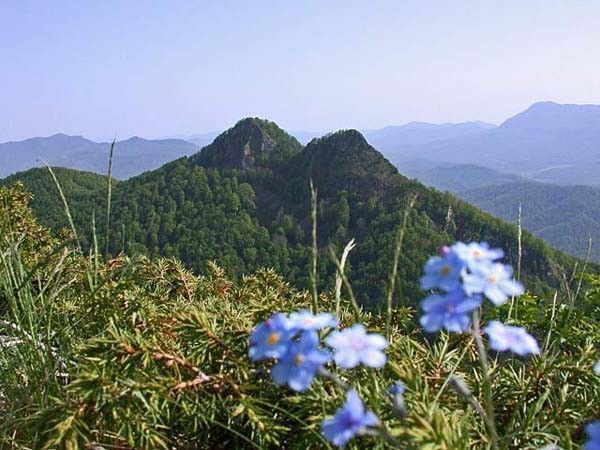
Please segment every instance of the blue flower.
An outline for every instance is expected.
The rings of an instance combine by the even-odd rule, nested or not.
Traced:
[[[528,334],[526,330],[522,327],[510,326],[505,325],[497,321],[492,321],[484,328],[484,332],[489,336],[490,342],[490,348],[497,351],[509,351],[522,356],[529,354],[539,354],[540,350],[539,346],[535,338]]]
[[[338,321],[332,313],[323,313],[315,314],[305,309],[304,309],[297,312],[291,313],[289,317],[294,326],[299,330],[319,330],[325,328],[332,328],[337,327]]]
[[[456,253],[450,250],[446,252],[444,256],[436,256],[429,258],[425,265],[425,275],[420,280],[421,288],[425,290],[435,288],[440,288],[447,291],[456,289],[459,285],[461,272],[465,264]]]
[[[600,421],[596,421],[591,423],[586,426],[586,432],[588,439],[584,445],[582,450],[600,450]]]
[[[599,374],[600,376],[600,361],[599,361],[594,365],[594,369],[595,373]]]
[[[375,414],[371,411],[366,411],[361,399],[354,390],[349,390],[346,395],[346,401],[343,407],[337,411],[334,417],[323,421],[322,426],[322,431],[325,438],[330,442],[339,447],[344,447],[354,436],[363,434],[369,427],[377,426],[379,422]]]
[[[500,305],[506,302],[509,297],[523,294],[524,290],[523,285],[512,278],[513,272],[510,266],[499,263],[483,264],[477,266],[472,272],[463,275],[463,285],[465,290],[468,295],[477,294],[483,294],[495,304]]]
[[[474,242],[467,244],[460,242],[456,242],[451,248],[466,265],[472,271],[477,269],[482,264],[486,265],[504,257],[504,253],[503,250],[498,248],[491,250],[487,242],[476,243]]]
[[[394,395],[403,394],[405,391],[405,386],[401,381],[397,381],[389,387],[387,391],[390,395]]]
[[[470,323],[469,313],[480,306],[482,301],[481,296],[477,295],[472,297],[466,296],[465,292],[460,288],[443,295],[434,294],[424,299],[421,304],[424,313],[419,322],[427,332],[436,332],[443,328],[449,331],[456,332],[462,332],[467,331]]]
[[[341,331],[335,331],[329,334],[326,340],[326,344],[334,349],[334,359],[337,365],[342,368],[347,369],[355,367],[361,363],[368,367],[380,368],[384,366],[387,360],[386,356],[382,350],[386,348],[388,344],[385,338],[378,334],[367,334],[365,327],[361,324],[356,324],[351,327]]]
[[[287,384],[292,389],[296,391],[305,391],[310,385],[318,370],[326,364],[330,358],[329,352],[318,347],[319,339],[316,331],[306,331],[301,334],[299,339],[291,342],[288,347],[286,352],[278,361],[271,371],[271,375],[274,381],[278,384]]]
[[[250,336],[249,358],[254,361],[269,358],[279,358],[285,354],[293,336],[296,333],[290,320],[283,313],[275,313],[263,323],[255,327]]]

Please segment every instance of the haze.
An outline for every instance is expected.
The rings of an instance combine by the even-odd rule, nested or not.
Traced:
[[[411,121],[448,122],[479,120],[497,123],[538,100],[550,100],[562,103],[600,103],[600,60],[598,56],[600,3],[589,1],[418,2],[402,1],[360,2],[356,1],[250,2],[190,2],[186,1],[142,2],[104,1],[100,2],[7,0],[0,3],[0,142],[62,132],[95,138],[140,136],[151,137],[182,135],[225,129],[243,116],[264,116],[291,130],[369,129]]]

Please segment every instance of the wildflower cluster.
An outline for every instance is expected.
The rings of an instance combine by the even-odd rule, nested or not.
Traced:
[[[452,246],[442,248],[441,255],[429,258],[425,266],[425,273],[421,280],[422,289],[436,291],[422,301],[423,314],[419,322],[427,332],[435,332],[444,329],[451,332],[465,332],[470,328],[472,313],[481,306],[485,297],[497,306],[504,304],[510,297],[521,295],[524,291],[522,284],[514,280],[512,268],[498,261],[505,255],[501,249],[490,248],[486,242],[465,244],[460,241]],[[491,321],[483,331],[488,335],[491,348],[497,351],[510,351],[519,355],[537,354],[541,351],[536,340],[522,328],[505,325],[497,321]]]
[[[250,337],[249,357],[254,361],[271,359],[275,362],[271,370],[271,376],[274,382],[280,385],[286,384],[293,390],[302,392],[308,389],[315,377],[320,374],[336,381],[324,367],[332,360],[340,369],[351,369],[361,364],[368,367],[381,368],[386,364],[387,358],[384,351],[388,344],[385,338],[378,334],[369,334],[362,324],[357,324],[345,329],[337,330],[338,320],[330,313],[314,314],[307,310],[302,310],[290,314],[276,313],[254,328]],[[336,446],[343,447],[352,437],[366,433],[379,425],[379,420],[372,411],[367,410],[356,391],[337,381],[346,391],[346,402],[333,417],[322,421],[322,432],[325,438]],[[327,349],[320,346],[319,331],[324,333],[329,332],[324,339]],[[398,384],[391,388],[395,395],[401,395]]]

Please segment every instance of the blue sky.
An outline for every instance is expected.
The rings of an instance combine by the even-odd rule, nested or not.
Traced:
[[[0,141],[61,132],[96,137],[140,135],[150,137],[195,133],[224,129],[247,115],[266,117],[291,130],[329,130],[341,128],[373,128],[415,120],[434,122],[483,120],[497,123],[541,99],[567,103],[600,103],[600,2],[590,0],[416,1],[152,1],[4,0],[0,4]]]

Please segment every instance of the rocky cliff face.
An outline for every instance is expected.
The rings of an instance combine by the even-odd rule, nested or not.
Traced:
[[[247,118],[240,121],[232,128],[218,136],[213,143],[203,149],[199,154],[194,157],[195,161],[204,166],[225,169],[248,169],[258,166],[267,166],[276,161],[281,159],[288,154],[292,154],[300,151],[301,145],[292,137],[273,123],[255,118]]]

